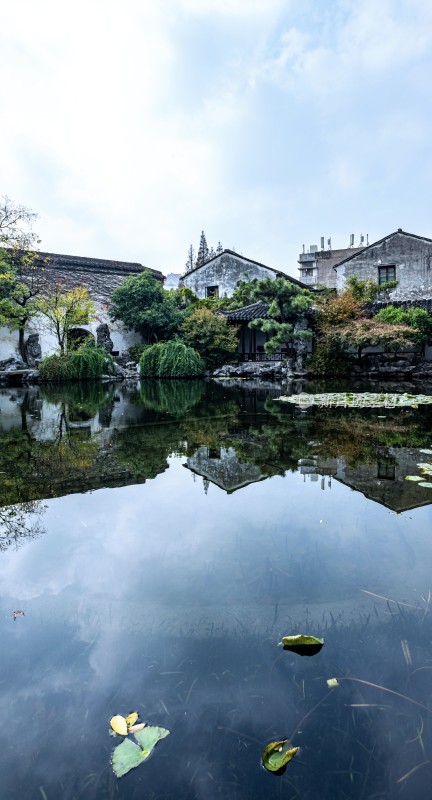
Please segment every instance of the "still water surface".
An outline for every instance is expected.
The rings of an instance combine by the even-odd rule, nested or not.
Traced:
[[[430,408],[369,410],[280,407],[277,388],[183,382],[145,385],[136,388],[97,386],[0,391],[0,623],[2,646],[0,677],[0,797],[24,800],[215,798],[378,800],[399,797],[429,799],[432,777],[432,700],[431,525],[432,491],[404,479],[419,472],[417,464],[431,459],[420,450],[432,449],[432,414]],[[142,720],[171,730],[147,762],[119,780],[112,773],[110,757],[120,739],[109,736],[109,718],[137,710]],[[301,749],[282,777],[265,772],[260,754],[268,742],[288,737]],[[277,648],[282,636],[299,632],[325,637],[324,649],[310,659]],[[340,687],[329,691],[326,680],[340,678]]]

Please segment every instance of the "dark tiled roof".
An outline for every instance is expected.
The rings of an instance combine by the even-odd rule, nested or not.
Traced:
[[[432,239],[427,237],[414,234],[399,229],[377,241],[372,243],[361,250],[361,254],[373,247],[379,245],[396,235],[402,235],[419,240],[429,242],[427,243],[432,243]],[[358,254],[358,252],[340,261],[332,267],[337,271],[337,267],[355,258]]]
[[[380,310],[388,306],[392,306],[406,310],[413,308],[420,308],[427,311],[432,315],[432,298],[426,298],[424,299],[402,300],[391,300],[383,302],[378,302],[367,304],[366,308],[374,314]]]
[[[242,308],[219,312],[232,322],[250,321],[257,318],[267,318],[268,304],[262,301],[257,302],[249,305]]]
[[[140,273],[147,270],[151,273],[154,278],[163,281],[164,277],[160,271],[149,268],[137,262],[127,262],[112,260],[43,252],[38,252],[38,260],[41,265],[45,264],[47,266],[54,269],[61,269],[71,271],[88,271],[107,272],[119,274],[124,273],[125,275]]]

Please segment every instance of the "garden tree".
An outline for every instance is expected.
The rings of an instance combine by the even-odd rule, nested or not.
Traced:
[[[194,268],[195,264],[195,252],[193,247],[191,243],[188,251],[186,264],[185,265],[185,270],[187,274],[189,272]]]
[[[218,241],[218,244],[216,250],[216,255],[220,255],[223,251],[223,248],[220,241]]]
[[[229,326],[225,317],[215,315],[208,308],[198,308],[184,320],[180,328],[180,334],[187,345],[191,347],[199,353],[204,360],[207,368],[211,370],[220,366],[236,352],[238,347],[238,337],[237,328]]]
[[[254,293],[259,281],[255,278],[250,281],[244,280],[240,280],[237,282],[231,297],[225,296],[219,299],[217,305],[221,310],[225,310],[241,308],[256,302]]]
[[[0,326],[5,326],[12,330],[17,330],[19,337],[19,351],[22,359],[25,360],[25,345],[24,338],[26,325],[39,313],[36,300],[41,290],[41,271],[35,263],[35,254],[30,251],[19,251],[15,248],[0,250]]]
[[[0,325],[19,332],[19,351],[22,359],[25,360],[24,335],[25,327],[36,314],[34,299],[40,292],[41,271],[36,265],[36,255],[31,249],[40,241],[33,229],[33,225],[38,215],[25,206],[16,203],[7,196],[0,198]]]
[[[22,205],[16,203],[7,196],[2,196],[0,200],[0,247],[25,249],[29,249],[39,242],[37,235],[33,230],[33,225],[38,215],[30,209]]]
[[[390,305],[380,310],[375,316],[375,319],[385,323],[407,325],[411,330],[410,339],[416,344],[421,346],[424,352],[424,346],[432,341],[432,316],[425,310],[417,307],[405,308],[407,309]]]
[[[362,317],[343,325],[328,330],[326,337],[329,344],[334,343],[335,346],[343,346],[357,349],[358,360],[360,360],[363,348],[370,346],[382,346],[386,350],[395,352],[402,347],[412,345],[412,336],[413,330],[408,325],[400,324],[390,324],[379,320],[375,317],[370,318]]]
[[[81,325],[87,324],[95,318],[95,308],[86,288],[80,287],[65,291],[62,284],[58,283],[50,290],[49,294],[37,297],[36,303],[39,314],[46,318],[48,322],[48,329],[56,336],[61,355],[65,354],[68,333],[74,328]]]
[[[398,284],[394,280],[381,285],[371,280],[363,281],[352,275],[347,281],[344,289],[339,295],[330,290],[325,290],[316,297],[316,324],[318,335],[317,342],[312,361],[314,370],[320,374],[342,375],[349,370],[349,359],[348,348],[356,348],[359,359],[364,347],[376,343],[388,349],[397,350],[405,332],[398,328],[386,329],[382,324],[368,318],[367,304],[372,302],[384,291]],[[392,345],[392,334],[395,338]]]
[[[296,324],[303,320],[311,307],[313,299],[312,293],[287,279],[279,277],[273,280],[266,278],[257,282],[254,287],[253,296],[255,301],[263,300],[268,306],[266,317],[254,319],[249,323],[250,327],[257,328],[271,336],[264,346],[265,352],[269,354],[274,353],[283,346],[311,338],[313,333],[309,328],[297,329]]]
[[[204,231],[202,231],[201,234],[198,252],[195,264],[196,267],[201,266],[209,260],[209,250],[206,239]]]
[[[138,331],[147,342],[153,342],[163,339],[169,339],[175,332],[182,319],[183,313],[178,307],[175,297],[175,292],[165,291],[161,283],[152,277],[150,273],[146,271],[136,275],[127,277],[123,283],[112,292],[109,314],[111,319],[121,321],[128,329]]]

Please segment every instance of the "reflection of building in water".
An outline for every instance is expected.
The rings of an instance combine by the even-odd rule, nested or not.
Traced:
[[[421,475],[417,465],[427,459],[418,448],[392,447],[379,449],[376,454],[376,460],[351,466],[343,456],[325,459],[315,455],[308,458],[300,459],[298,463],[299,471],[305,476],[305,480],[320,482],[321,488],[331,488],[331,477],[354,490],[361,492],[365,497],[381,504],[398,513],[432,503],[432,491],[413,482],[405,480],[408,475]],[[324,476],[329,476],[327,482]]]
[[[251,463],[239,461],[233,447],[221,448],[210,448],[202,445],[192,457],[188,458],[187,462],[184,466],[192,471],[193,475],[199,475],[203,477],[204,489],[207,494],[209,481],[230,494],[231,493],[252,483],[264,480],[267,476],[261,473],[259,467]]]

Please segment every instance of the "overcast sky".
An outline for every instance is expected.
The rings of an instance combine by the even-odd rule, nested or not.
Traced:
[[[75,0],[74,4],[55,0],[2,0],[0,36],[0,192],[38,211],[42,250],[141,262],[164,272],[182,272],[190,242],[196,247],[203,228],[209,244],[222,245],[297,276],[296,257],[303,247],[331,236],[334,248],[348,246],[350,234],[368,233],[370,242],[399,228],[432,237],[431,203],[432,179],[431,141],[432,0]]]

